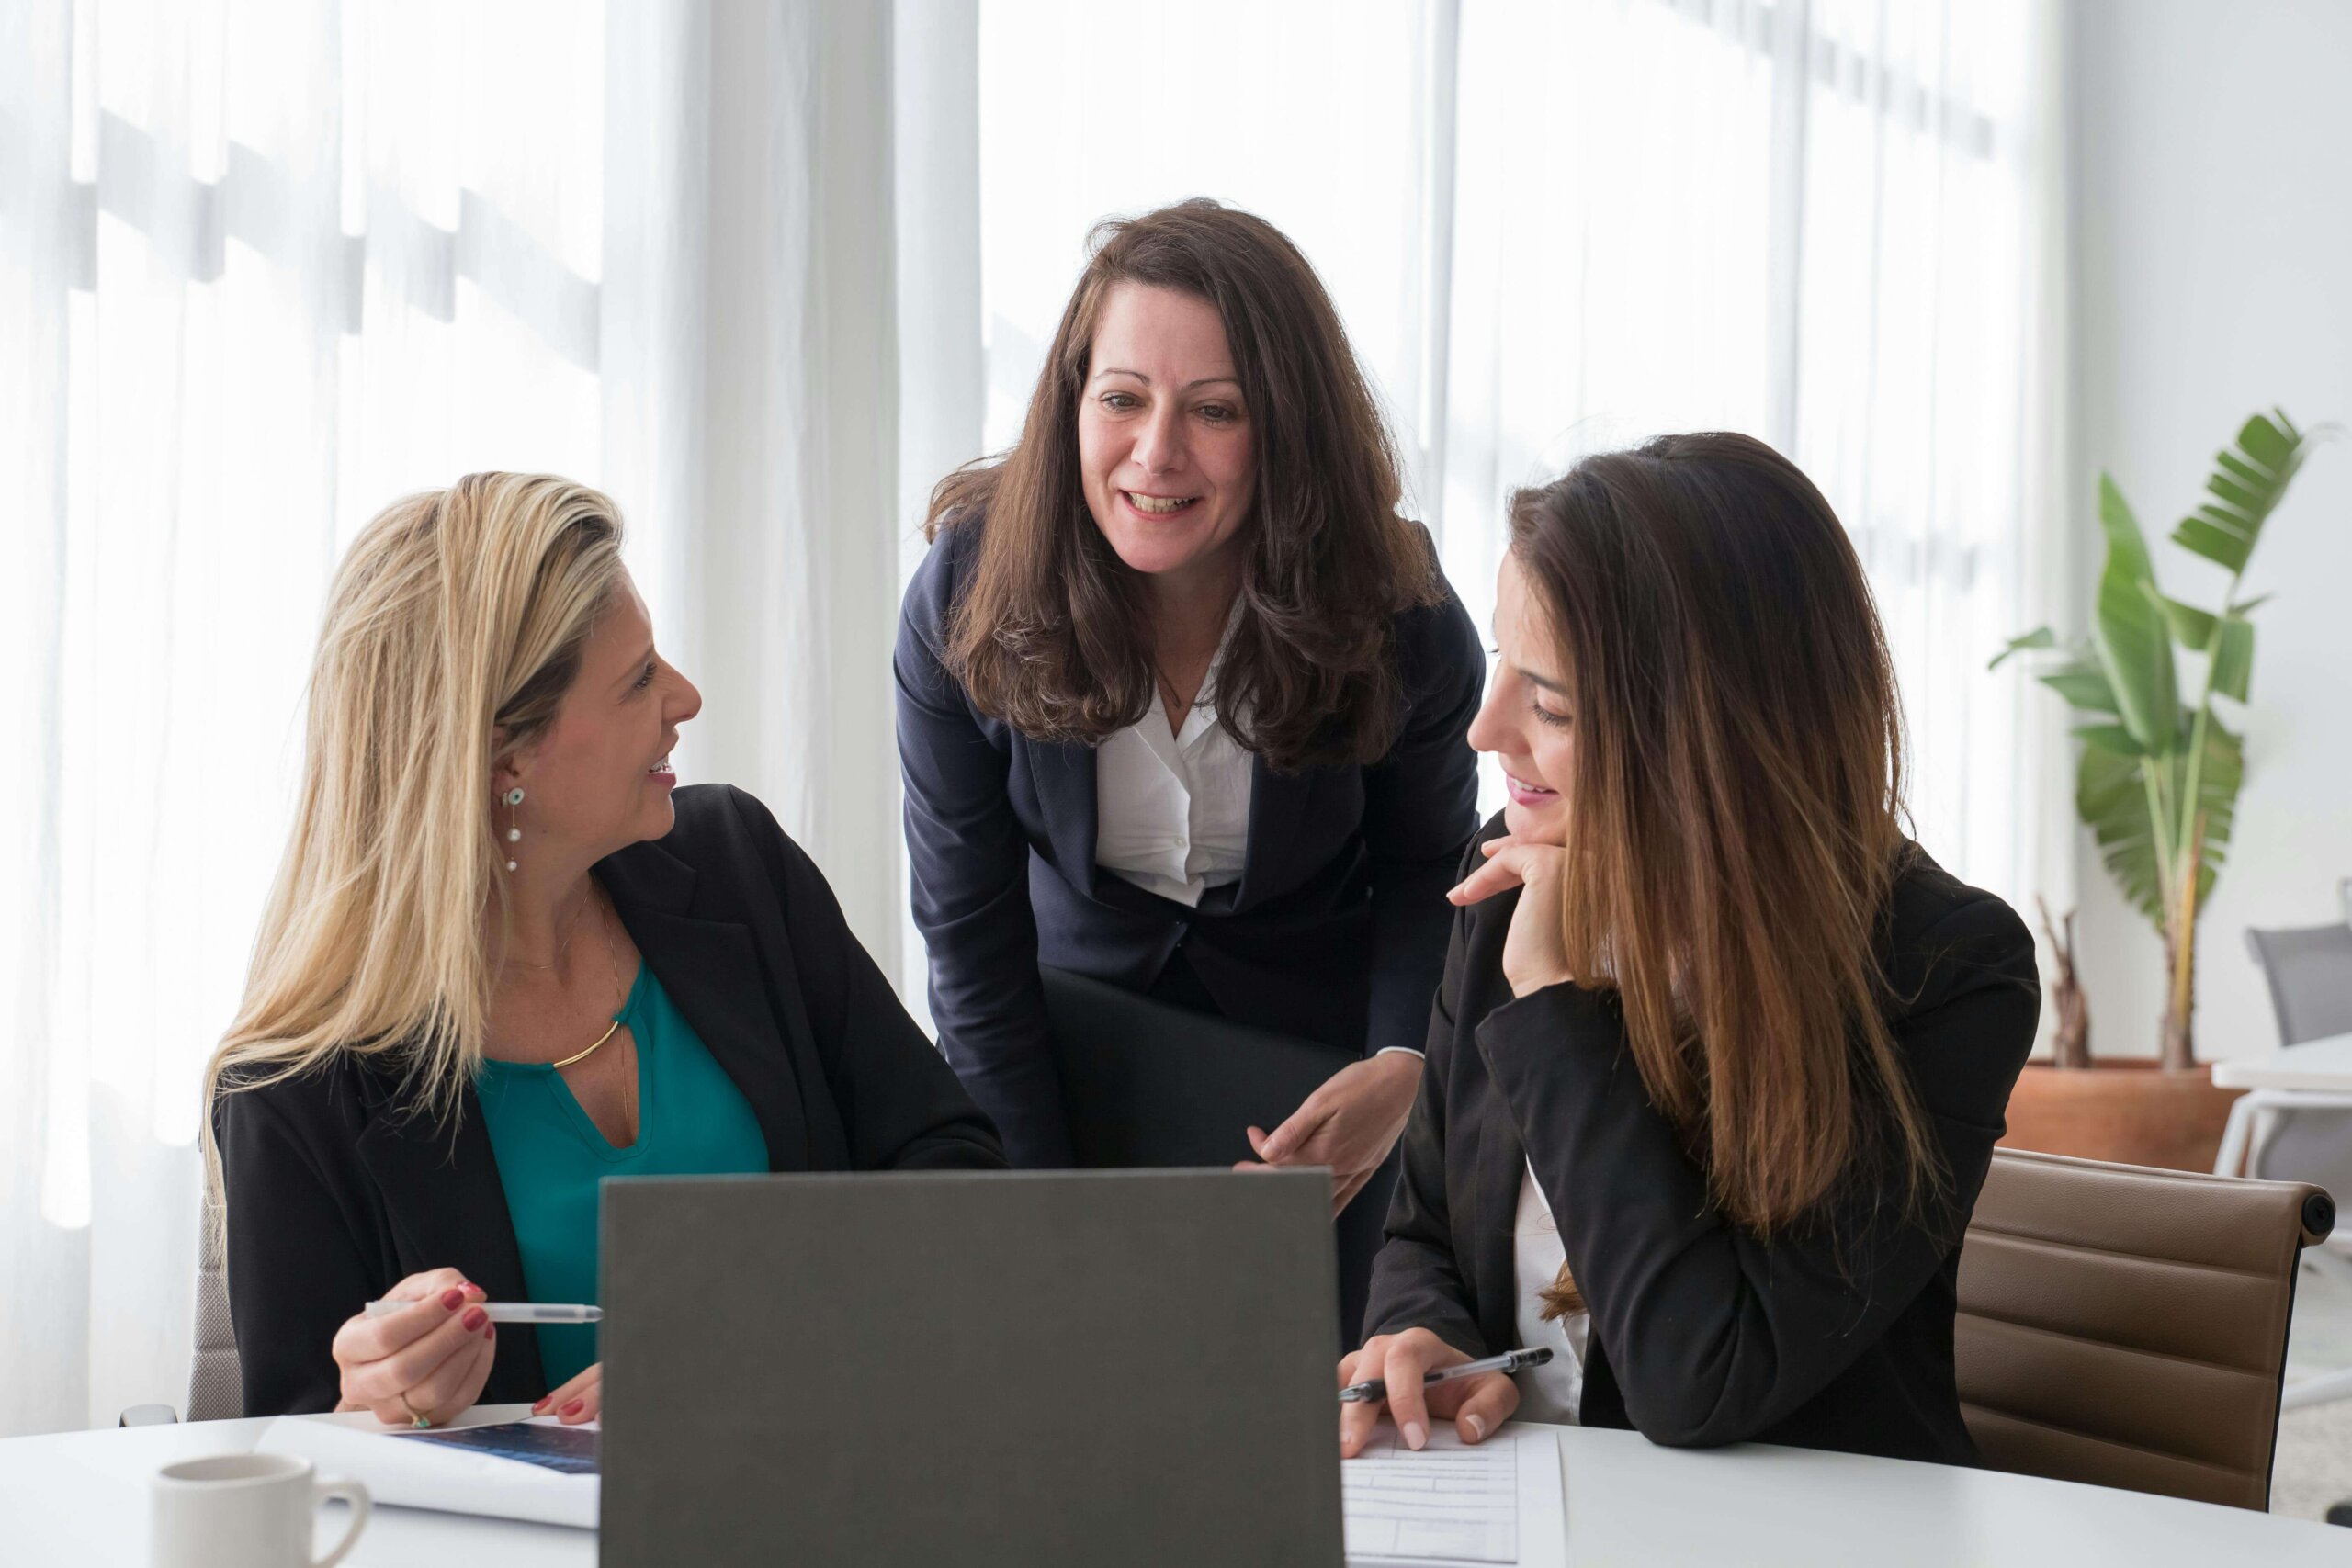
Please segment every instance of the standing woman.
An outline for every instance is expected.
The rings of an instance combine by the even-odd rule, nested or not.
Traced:
[[[1362,1349],[1341,1363],[1342,1382],[1381,1377],[1405,1441],[1420,1448],[1433,1414],[1475,1443],[1510,1416],[1638,1429],[1663,1445],[1762,1441],[1962,1464],[1975,1458],[1953,1383],[1954,1289],[1962,1240],[2035,1030],[2039,993],[2030,934],[2005,903],[1949,875],[1902,831],[1897,694],[1860,562],[1824,499],[1790,462],[1747,436],[1697,434],[1585,460],[1559,482],[1516,496],[1495,622],[1501,667],[1470,739],[1502,763],[1510,802],[1464,863],[1457,920]],[[1552,1348],[1549,1366],[1421,1387],[1422,1371],[1523,1345]],[[1382,1407],[1345,1406],[1342,1451],[1360,1448]]]
[[[1476,761],[1464,740],[1485,678],[1476,633],[1440,573],[1426,530],[1399,517],[1396,463],[1376,404],[1318,278],[1283,234],[1253,216],[1198,199],[1096,230],[1092,255],[1061,319],[1014,449],[938,487],[928,527],[933,547],[907,593],[895,659],[915,918],[930,947],[933,1011],[946,1056],[1001,1130],[1016,1167],[1066,1167],[1088,1105],[1067,1103],[1051,1055],[1039,963],[1358,1054],[1281,1126],[1248,1135],[1267,1164],[1330,1166],[1341,1220],[1342,1318],[1352,1335],[1388,1184],[1375,1181],[1411,1104],[1450,914],[1443,894],[1475,829]]]
[[[656,649],[646,611],[621,561],[619,516],[594,490],[545,475],[479,474],[390,506],[358,535],[336,576],[311,679],[308,743],[296,822],[257,942],[242,1010],[213,1061],[207,1126],[225,1189],[228,1283],[246,1416],[362,1408],[397,1425],[435,1425],[472,1404],[529,1401],[570,1422],[599,1415],[602,1380],[590,1327],[497,1330],[481,1302],[595,1300],[599,1181],[615,1177],[921,1168],[1001,1168],[998,1140],[851,933],[821,874],[752,795],[718,784],[678,789],[668,758],[700,694]],[[405,1303],[389,1316],[363,1314],[377,1299]]]

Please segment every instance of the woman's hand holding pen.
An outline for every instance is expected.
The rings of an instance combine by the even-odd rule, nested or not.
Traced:
[[[1384,1412],[1390,1415],[1408,1450],[1424,1448],[1431,1417],[1452,1419],[1462,1440],[1474,1445],[1498,1428],[1514,1413],[1521,1399],[1515,1382],[1504,1371],[1487,1372],[1423,1387],[1426,1373],[1473,1359],[1427,1329],[1417,1327],[1394,1335],[1375,1336],[1339,1363],[1339,1387],[1376,1379],[1385,1382],[1388,1398],[1341,1404],[1340,1431],[1342,1459],[1354,1457],[1371,1438]]]
[[[1246,1133],[1261,1163],[1243,1161],[1236,1168],[1328,1166],[1333,1172],[1333,1211],[1335,1217],[1357,1195],[1397,1141],[1417,1094],[1423,1064],[1420,1056],[1393,1051],[1348,1065],[1320,1085],[1288,1119],[1270,1134],[1253,1125]]]
[[[480,1304],[487,1294],[454,1269],[440,1269],[409,1276],[387,1292],[385,1299],[408,1303],[401,1310],[379,1316],[361,1312],[344,1322],[331,1348],[341,1375],[339,1411],[369,1410],[385,1424],[410,1427],[421,1418],[437,1427],[476,1403],[494,1359],[496,1329]]]
[[[1515,887],[1525,890],[1515,907],[1505,942],[1501,966],[1516,998],[1522,998],[1553,985],[1577,981],[1567,961],[1561,923],[1561,890],[1566,863],[1565,848],[1507,835],[1479,846],[1487,860],[1446,896],[1456,906],[1472,905]]]

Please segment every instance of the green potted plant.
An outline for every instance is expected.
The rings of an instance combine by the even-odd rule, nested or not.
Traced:
[[[2052,1066],[2031,1067],[2012,1100],[2010,1142],[2102,1158],[2210,1168],[2231,1097],[2196,1068],[2192,1024],[2198,921],[2224,862],[2245,766],[2242,740],[2224,717],[2248,701],[2255,645],[2250,614],[2267,596],[2241,598],[2244,571],[2265,523],[2279,503],[2313,440],[2278,411],[2246,420],[2233,447],[2217,455],[2202,502],[2173,529],[2172,541],[2230,574],[2218,609],[2207,610],[2163,593],[2144,534],[2112,476],[2100,474],[2098,517],[2107,547],[2088,637],[2065,644],[2046,626],[2013,639],[1991,664],[2017,655],[2039,656],[2039,678],[2074,708],[2079,742],[2075,804],[2117,886],[2154,927],[2165,945],[2166,989],[2157,1061],[2098,1064],[2141,1070],[2091,1074],[2086,1020],[2075,985],[2072,943],[2050,931],[2060,965],[2062,1039]]]

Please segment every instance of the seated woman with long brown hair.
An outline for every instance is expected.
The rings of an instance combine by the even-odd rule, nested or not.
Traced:
[[[1747,1439],[1958,1463],[1975,1458],[1953,1387],[1954,1289],[1962,1240],[2035,1028],[2040,998],[2030,934],[2005,903],[1951,876],[1904,833],[1899,710],[1889,660],[1861,569],[1828,504],[1792,463],[1744,435],[1693,434],[1585,460],[1558,482],[1515,496],[1495,616],[1499,669],[1469,738],[1505,770],[1510,802],[1465,858],[1449,958],[1366,1319],[1370,1339],[1340,1365],[1341,1382],[1385,1378],[1388,1413],[1416,1449],[1435,1416],[1475,1443],[1510,1416],[1637,1429],[1664,1445],[1713,1445]],[[1524,1345],[1554,1350],[1547,1367],[1421,1386],[1423,1371]],[[1358,1450],[1385,1407],[1343,1406],[1342,1451]]]

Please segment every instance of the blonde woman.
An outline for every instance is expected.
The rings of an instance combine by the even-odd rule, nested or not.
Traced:
[[[621,562],[618,513],[595,491],[554,477],[489,474],[395,503],[356,538],[334,583],[311,679],[307,757],[295,828],[260,934],[243,1009],[214,1060],[209,1120],[227,1203],[229,1285],[247,1415],[361,1408],[404,1427],[440,1423],[473,1403],[530,1401],[573,1422],[600,1414],[593,1328],[496,1328],[481,1300],[594,1301],[599,1179],[659,1174],[1001,1166],[998,1138],[848,930],[822,874],[754,798],[722,784],[677,789],[668,757],[700,695],[656,650],[647,612]],[[379,1297],[411,1303],[388,1316],[362,1313]]]

